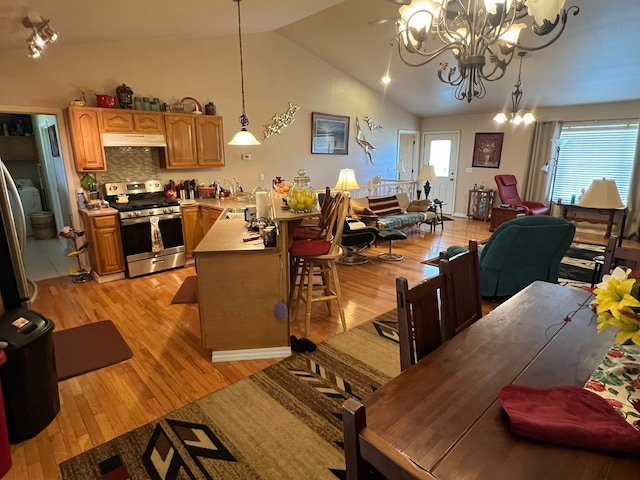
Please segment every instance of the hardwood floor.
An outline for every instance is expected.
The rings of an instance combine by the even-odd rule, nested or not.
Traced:
[[[53,320],[59,330],[107,319],[114,322],[134,353],[133,358],[125,362],[59,382],[61,409],[54,421],[36,437],[12,447],[13,467],[4,478],[11,480],[59,479],[58,463],[92,448],[254,373],[278,360],[210,363],[210,352],[201,346],[197,305],[171,305],[171,300],[185,278],[195,273],[193,266],[147,276],[101,284],[94,282],[74,285],[67,276],[38,282],[39,294],[32,308]],[[393,250],[405,256],[401,262],[380,261],[375,257],[387,249],[386,243],[368,250],[369,263],[358,266],[338,266],[345,306],[347,325],[351,328],[395,307],[395,277],[404,275],[412,286],[426,276],[429,267],[419,262],[434,257],[449,245],[465,245],[470,237],[482,241],[490,236],[488,223],[456,218],[430,234],[428,227],[410,230],[408,240],[394,242]],[[314,306],[309,339],[320,342],[342,331],[337,311],[328,319],[326,307],[322,304]],[[301,311],[292,327],[292,334],[300,336],[305,314]],[[211,282],[225,282],[225,272],[220,272]],[[484,304],[484,311],[490,311],[495,305]]]

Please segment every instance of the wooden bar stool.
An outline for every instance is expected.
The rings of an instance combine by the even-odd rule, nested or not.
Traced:
[[[306,304],[304,337],[308,334],[310,328],[311,312],[311,305],[315,302],[327,302],[330,316],[332,314],[331,301],[337,300],[343,330],[346,330],[346,323],[337,269],[336,261],[342,254],[341,240],[345,221],[349,206],[348,197],[341,195],[331,221],[331,227],[323,240],[302,240],[294,241],[290,249],[295,265],[300,266],[295,273],[297,280],[293,283],[297,288],[297,293],[294,300],[290,301],[291,307],[291,319],[295,318],[300,301]],[[314,276],[320,276],[322,284],[314,284]]]

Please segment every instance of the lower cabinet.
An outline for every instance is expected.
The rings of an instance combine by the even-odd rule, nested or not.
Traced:
[[[120,231],[120,224],[117,214],[94,216],[88,214],[87,212],[80,211],[85,229],[85,234],[84,239],[89,242],[88,251],[91,268],[99,275],[104,275],[125,272],[125,263]]]
[[[193,255],[193,251],[212,226],[222,213],[221,209],[205,205],[198,206],[187,206],[182,208],[182,218],[183,232],[185,247],[185,257],[190,259]]]
[[[196,206],[189,206],[187,207],[182,207],[182,224],[185,249],[185,257],[190,259],[193,255],[193,251],[203,237],[203,232],[201,218],[200,207]]]

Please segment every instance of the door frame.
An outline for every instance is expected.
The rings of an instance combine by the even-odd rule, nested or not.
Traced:
[[[0,112],[8,114],[43,115],[51,115],[56,117],[56,121],[59,146],[61,150],[65,172],[65,178],[67,182],[67,187],[70,193],[80,186],[79,180],[75,174],[75,167],[66,120],[64,110],[59,108],[41,107],[27,107],[11,105],[0,105]],[[74,228],[79,228],[82,224],[77,205],[74,201],[74,196],[69,193],[69,211],[71,214]]]
[[[447,207],[450,205],[450,209],[446,208],[447,212],[451,212],[450,215],[454,215],[455,211],[455,205],[457,190],[457,176],[460,154],[460,144],[461,132],[458,130],[448,130],[446,131],[423,131],[421,134],[420,148],[421,152],[419,157],[420,165],[420,169],[423,165],[425,160],[424,155],[427,150],[425,145],[427,136],[430,135],[435,136],[439,135],[446,136],[454,136],[457,138],[452,143],[452,147],[455,149],[453,165],[451,162],[450,167],[449,180],[453,175],[452,198],[450,203]]]

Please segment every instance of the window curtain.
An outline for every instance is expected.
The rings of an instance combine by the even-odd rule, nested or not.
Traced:
[[[552,158],[552,145],[551,141],[556,134],[559,128],[559,122],[535,122],[534,127],[534,131],[531,143],[525,173],[525,177],[521,187],[521,197],[526,200],[542,202],[548,204],[550,184],[554,168],[554,161]]]
[[[634,240],[640,240],[640,129],[639,132],[636,145],[634,164],[631,180],[631,184],[629,190],[627,206],[628,210],[628,217],[623,236]]]

